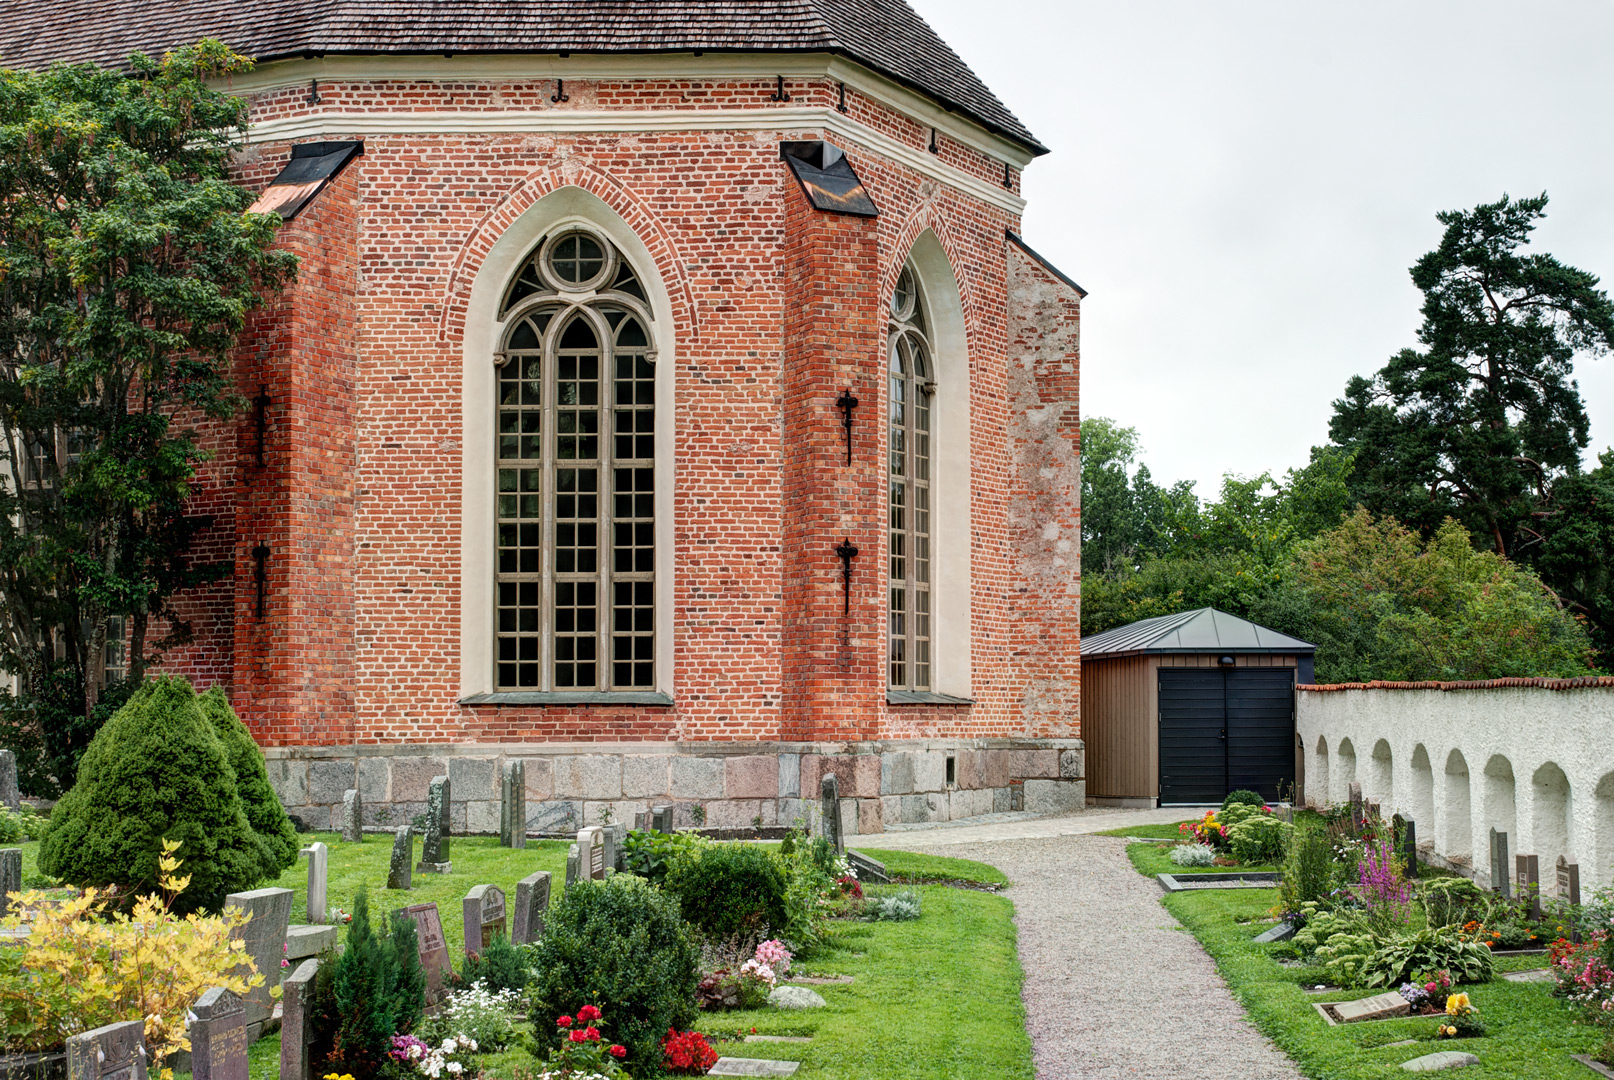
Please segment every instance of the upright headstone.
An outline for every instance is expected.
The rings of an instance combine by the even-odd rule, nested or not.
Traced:
[[[193,1080],[248,1080],[248,1046],[244,1003],[237,995],[225,988],[215,987],[204,992],[191,1009],[192,1019],[189,1029],[191,1048]]]
[[[651,807],[651,829],[658,832],[669,833],[673,832],[673,806],[663,804]]]
[[[845,849],[842,828],[838,780],[835,774],[831,773],[823,777],[821,785],[821,812],[825,837],[830,840],[838,854],[844,854]]]
[[[429,786],[426,813],[426,828],[423,841],[421,862],[417,868],[422,873],[450,873],[452,868],[450,857],[450,825],[451,785],[448,776],[439,776],[432,779]]]
[[[1509,854],[1507,833],[1491,828],[1490,833],[1490,852],[1491,888],[1505,898],[1511,898],[1511,891],[1509,876]]]
[[[285,981],[283,993],[283,1014],[280,1056],[280,1080],[310,1080],[309,1046],[313,1033],[313,1027],[308,1012],[312,1000],[313,986],[319,963],[317,957],[303,961]]]
[[[650,825],[650,816],[648,812],[644,811],[635,812],[634,819],[634,830],[643,832],[648,829]]]
[[[517,882],[515,893],[515,909],[512,916],[511,939],[514,944],[532,944],[542,937],[551,888],[551,873],[539,871]]]
[[[600,826],[588,826],[577,833],[577,843],[582,859],[580,870],[582,875],[592,880],[602,880],[605,876],[605,828]]]
[[[344,793],[342,815],[342,838],[344,842],[363,842],[362,799],[358,789],[347,789]]]
[[[20,810],[20,792],[15,752],[9,750],[0,750],[0,804],[13,811]]]
[[[1356,781],[1351,781],[1348,788],[1348,796],[1351,816],[1353,827],[1356,831],[1360,831],[1365,819],[1362,791],[1360,783]]]
[[[387,882],[387,888],[405,890],[412,889],[413,841],[413,831],[409,826],[396,829]]]
[[[0,849],[0,917],[10,914],[12,903],[10,893],[22,891],[22,852],[20,848]]]
[[[328,923],[328,868],[329,850],[326,844],[317,841],[299,851],[309,859],[306,898],[306,920],[311,926]]]
[[[1418,854],[1416,828],[1416,820],[1406,819],[1403,830],[1403,856],[1405,863],[1405,876],[1415,880],[1418,876]]]
[[[453,972],[436,903],[427,903],[405,907],[402,912],[416,923],[418,950],[427,983],[427,1002],[434,1005],[444,994],[444,982]]]
[[[264,888],[226,895],[224,908],[235,907],[247,913],[251,918],[238,932],[247,945],[245,951],[264,980],[262,984],[251,989],[245,999],[245,1022],[249,1029],[248,1038],[255,1040],[274,1008],[273,992],[281,983],[287,931],[294,894],[292,889]]]
[[[148,1064],[142,1019],[111,1024],[75,1035],[66,1040],[69,1080],[148,1080]]]
[[[618,822],[605,827],[603,835],[604,843],[604,863],[606,868],[612,872],[616,872],[619,868],[618,864],[622,851],[622,843],[626,836],[627,830],[625,823]]]
[[[1539,921],[1542,916],[1540,889],[1539,856],[1520,854],[1515,857],[1516,878],[1517,886],[1521,899],[1530,902],[1530,918],[1534,921]]]
[[[1570,860],[1565,855],[1559,855],[1556,862],[1556,891],[1558,898],[1578,908],[1581,903],[1580,877],[1578,863]],[[1571,928],[1571,940],[1578,943],[1581,939],[1579,922],[1577,918]]]
[[[503,772],[501,795],[501,845],[515,849],[522,849],[526,846],[527,832],[525,766],[522,760],[506,762]]]
[[[582,855],[580,844],[573,843],[569,847],[567,857],[564,884],[568,891],[576,881],[583,876]]]
[[[480,954],[495,936],[508,936],[505,893],[495,885],[484,885],[474,886],[462,901],[464,940],[464,952]]]

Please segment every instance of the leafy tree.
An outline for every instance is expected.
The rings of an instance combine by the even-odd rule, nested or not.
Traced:
[[[220,576],[228,567],[191,563],[190,542],[207,521],[185,515],[183,505],[205,453],[189,423],[227,418],[239,407],[227,362],[249,311],[294,274],[295,257],[272,248],[278,216],[243,214],[254,196],[228,179],[229,156],[245,130],[246,102],[210,88],[208,80],[246,70],[249,63],[217,42],[205,41],[160,60],[134,55],[127,74],[81,64],[36,72],[0,71],[0,457],[16,482],[0,490],[0,666],[17,676],[21,689],[6,726],[37,740],[34,790],[68,786],[99,721],[109,619],[128,619],[128,678],[138,681],[147,662],[188,633],[168,602],[175,591]],[[147,642],[151,619],[161,617],[173,630],[164,641]]]
[[[1411,267],[1412,282],[1424,293],[1421,349],[1402,349],[1373,379],[1354,377],[1336,406],[1329,433],[1334,442],[1356,454],[1352,493],[1372,511],[1391,515],[1432,535],[1450,515],[1502,555],[1541,539],[1533,515],[1552,508],[1555,481],[1579,472],[1581,451],[1588,445],[1588,419],[1571,372],[1576,357],[1600,356],[1614,343],[1614,307],[1594,275],[1561,263],[1549,254],[1523,251],[1547,204],[1546,194],[1438,214],[1446,228],[1440,244]]]

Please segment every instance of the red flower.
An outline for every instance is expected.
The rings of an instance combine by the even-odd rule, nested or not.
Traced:
[[[601,1041],[601,1036],[596,1028],[589,1026],[582,1034],[583,1041]]]
[[[578,1010],[577,1019],[584,1022],[588,1022],[598,1020],[602,1014],[597,1007],[591,1005],[585,1005]]]
[[[583,1031],[571,1030],[568,1035],[569,1040],[573,1042],[584,1042],[586,1037]]]
[[[627,1052],[625,1047],[620,1045],[612,1045],[609,1049],[609,1053],[616,1058],[621,1058],[625,1057]]]
[[[564,1015],[557,1019],[557,1025],[562,1028],[569,1028],[573,1022],[572,1016]]]

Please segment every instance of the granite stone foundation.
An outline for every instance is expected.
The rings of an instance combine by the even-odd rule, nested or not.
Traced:
[[[1084,746],[1081,740],[981,739],[912,740],[854,743],[731,743],[430,745],[266,748],[269,776],[287,811],[304,829],[340,830],[343,793],[357,779],[362,786],[364,825],[396,828],[425,811],[426,786],[432,776],[450,776],[452,831],[463,834],[498,834],[500,818],[498,779],[507,761],[525,763],[527,832],[563,835],[609,820],[630,822],[653,805],[672,805],[674,827],[694,826],[698,807],[708,828],[787,827],[798,820],[816,829],[820,812],[816,794],[825,775],[836,774],[842,795],[842,829],[847,835],[881,833],[888,825],[946,821],[1017,809],[1045,815],[1079,810],[1085,805]]]

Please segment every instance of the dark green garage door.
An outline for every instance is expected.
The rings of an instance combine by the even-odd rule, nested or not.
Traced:
[[[1230,789],[1250,788],[1272,802],[1293,785],[1294,774],[1293,668],[1159,668],[1160,803],[1219,803]]]

